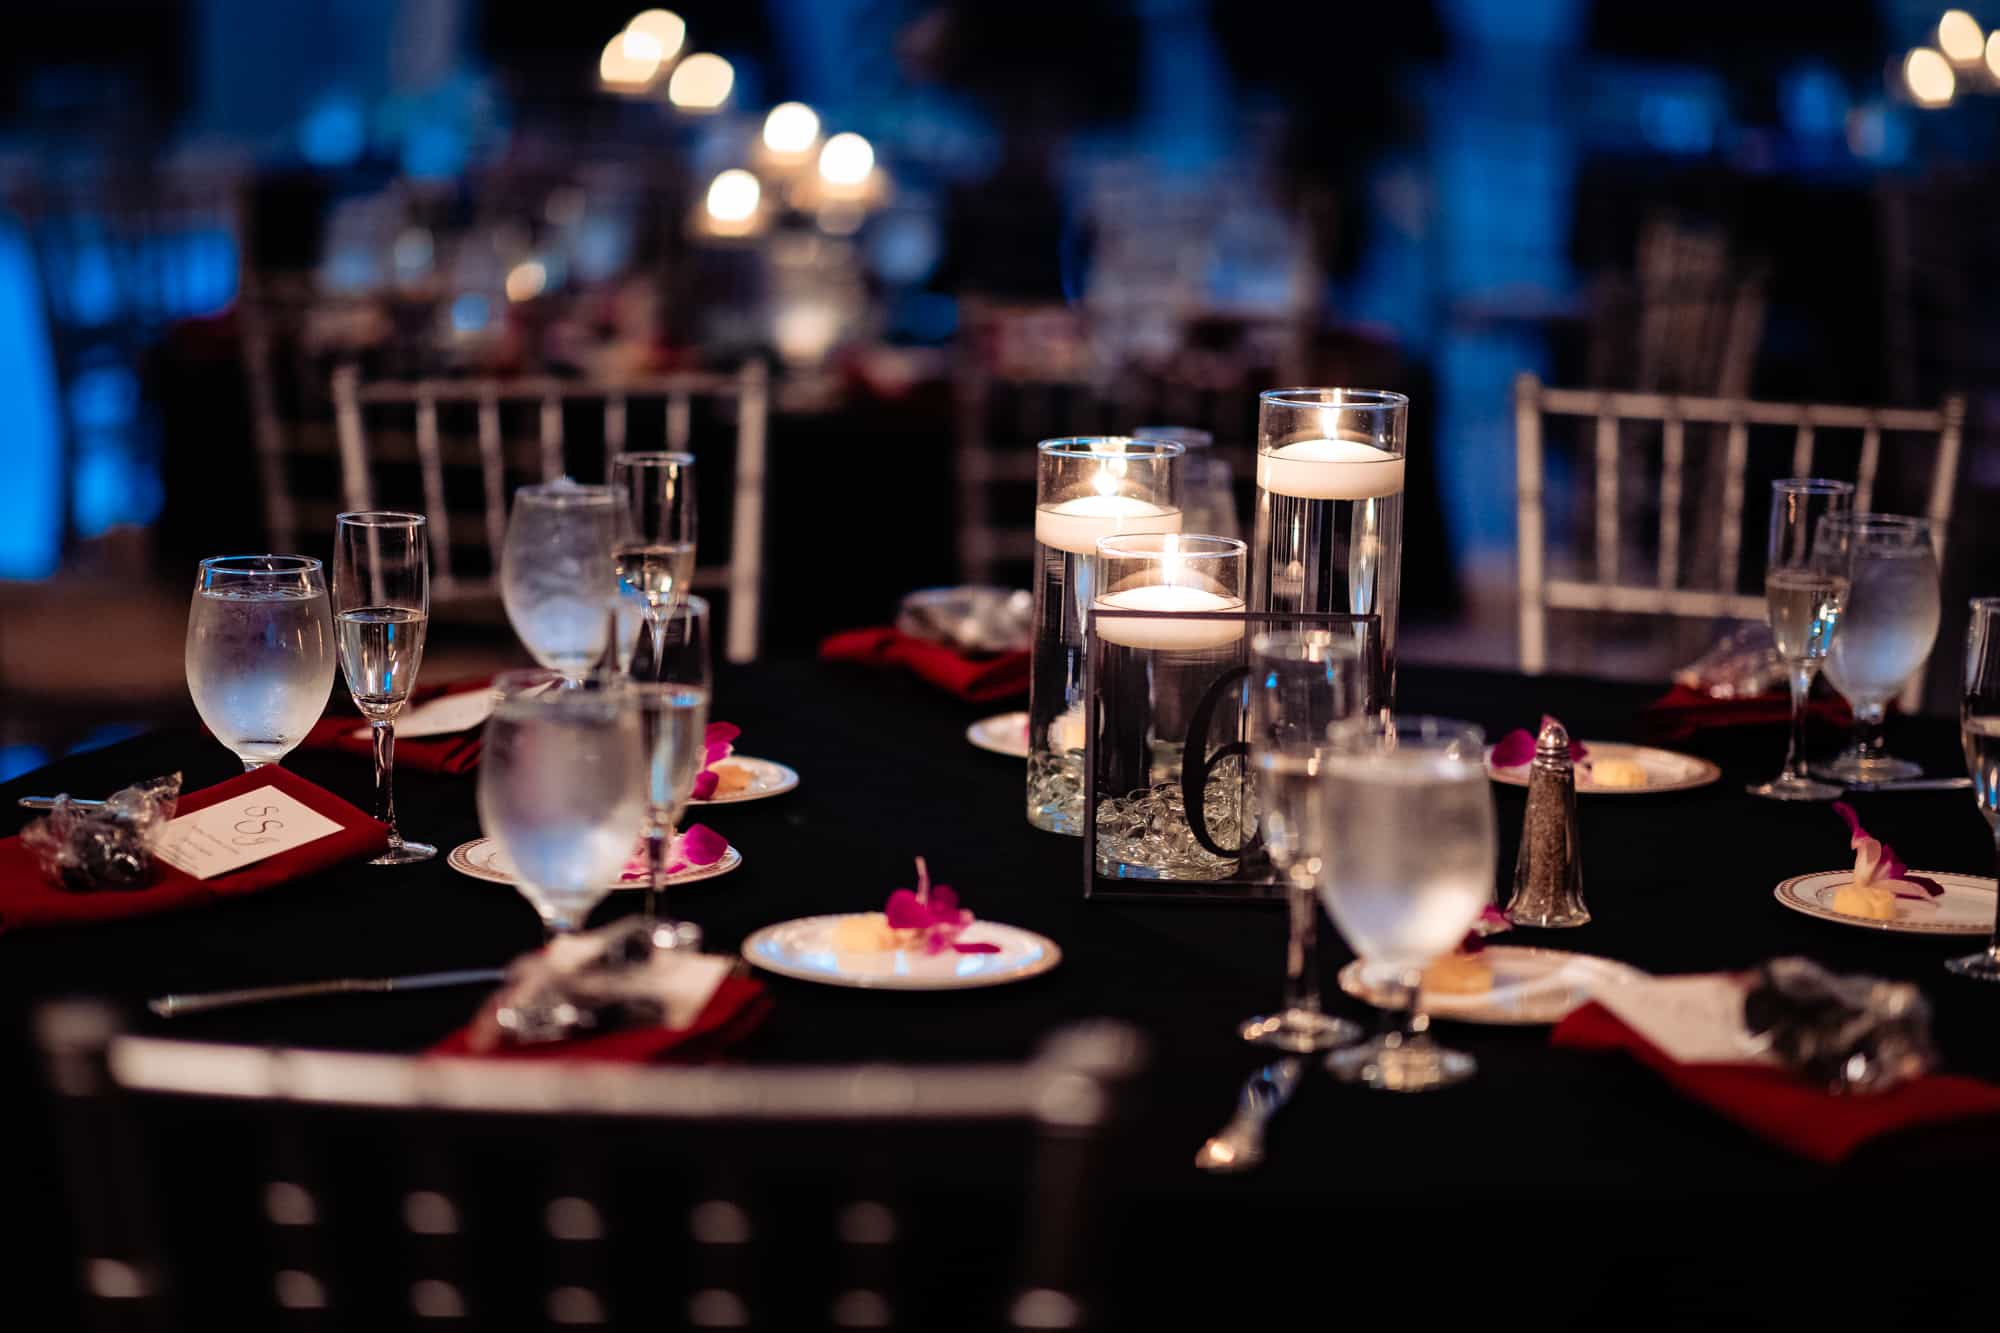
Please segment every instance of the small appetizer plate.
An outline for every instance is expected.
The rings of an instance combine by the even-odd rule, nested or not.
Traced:
[[[447,863],[454,869],[473,878],[511,885],[517,881],[514,868],[505,851],[494,838],[482,837],[456,847],[448,854]],[[713,878],[729,873],[740,866],[743,858],[739,850],[731,844],[718,860],[708,865],[691,867],[665,877],[664,885],[680,885]],[[618,879],[609,887],[613,890],[644,890],[648,885],[643,877],[635,880]]]
[[[689,805],[711,805],[750,801],[778,795],[792,790],[799,785],[799,777],[795,770],[777,762],[739,755],[732,755],[715,764],[717,769],[733,765],[750,772],[750,784],[739,790],[705,799],[690,799]]]
[[[967,728],[966,737],[976,747],[996,753],[1024,759],[1029,753],[1028,736],[1028,716],[1026,712],[1009,712],[979,720]]]
[[[1040,934],[988,920],[977,920],[958,937],[965,943],[995,944],[998,952],[961,954],[947,948],[933,955],[917,950],[847,950],[834,947],[835,933],[841,921],[870,913],[848,913],[800,918],[764,927],[745,939],[741,955],[753,965],[787,977],[843,987],[926,991],[962,989],[1009,984],[1042,975],[1061,963],[1059,946]]]
[[[1951,872],[1914,871],[1935,881],[1945,891],[1940,897],[1923,901],[1901,898],[1895,899],[1895,920],[1882,920],[1834,910],[1835,893],[1854,879],[1852,868],[1796,876],[1776,886],[1773,894],[1782,905],[1795,911],[1832,922],[1890,933],[1972,936],[1992,934],[1995,924],[1996,880]]]
[[[1429,1017],[1470,1023],[1498,1025],[1555,1024],[1590,999],[1594,990],[1644,979],[1648,975],[1622,962],[1596,956],[1542,948],[1489,944],[1475,956],[1493,970],[1492,986],[1480,992],[1439,992],[1425,988],[1420,997],[1421,1007]],[[1343,992],[1381,1009],[1401,1005],[1401,988],[1391,978],[1371,972],[1363,960],[1355,960],[1342,969],[1337,978]]]
[[[1589,758],[1576,764],[1578,794],[1630,796],[1688,790],[1715,783],[1721,776],[1720,768],[1708,760],[1677,752],[1616,742],[1585,740]],[[1590,779],[1589,764],[1610,759],[1632,760],[1645,772],[1646,785],[1635,787],[1598,785]],[[1502,767],[1493,766],[1489,747],[1486,770],[1494,781],[1517,786],[1528,786],[1531,764]]]

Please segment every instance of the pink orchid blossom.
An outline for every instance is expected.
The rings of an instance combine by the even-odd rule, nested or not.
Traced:
[[[727,852],[729,845],[724,837],[705,825],[693,824],[684,831],[669,838],[662,874],[669,876],[691,869],[715,864]],[[644,882],[650,878],[650,867],[643,838],[621,873],[621,882]]]
[[[890,894],[884,910],[888,925],[893,929],[923,932],[924,953],[934,955],[948,948],[962,954],[997,953],[999,946],[989,943],[959,941],[958,935],[973,923],[973,913],[961,908],[955,891],[948,885],[931,885],[925,860],[920,856],[916,860],[918,886],[915,892],[901,887]]]
[[[1944,890],[1936,881],[1924,876],[1911,874],[1906,865],[1887,844],[1869,835],[1861,825],[1854,809],[1847,802],[1834,802],[1832,808],[1848,826],[1850,833],[1850,846],[1856,852],[1855,881],[1862,884],[1888,882],[1922,891],[1913,893],[1899,886],[1894,896],[1923,902],[1942,895]]]
[[[1537,747],[1537,735],[1525,729],[1517,728],[1503,736],[1493,749],[1491,761],[1495,768],[1510,768],[1528,764],[1534,759]],[[1588,758],[1589,750],[1584,743],[1572,737],[1569,743],[1570,758],[1574,763]],[[1560,720],[1549,715],[1542,715],[1541,727]]]
[[[728,722],[714,722],[707,726],[704,736],[704,766],[696,776],[692,791],[693,799],[706,801],[712,797],[719,783],[719,775],[714,772],[714,766],[733,754],[733,741],[742,734],[740,728]]]
[[[1511,930],[1511,923],[1500,909],[1490,903],[1482,911],[1480,916],[1459,946],[1459,953],[1478,953],[1486,947],[1484,937]]]

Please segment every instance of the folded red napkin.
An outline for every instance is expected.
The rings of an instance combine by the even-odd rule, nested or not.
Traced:
[[[1788,693],[1771,693],[1727,699],[1715,698],[1678,682],[1664,695],[1644,707],[1642,720],[1653,737],[1665,741],[1682,740],[1705,728],[1786,723],[1790,718],[1790,701]],[[1852,725],[1852,713],[1845,700],[1836,695],[1808,701],[1808,716],[1843,728]]]
[[[91,923],[195,906],[260,891],[345,862],[379,855],[387,846],[387,828],[354,806],[304,778],[273,764],[179,797],[175,815],[189,814],[268,785],[342,826],[338,832],[205,881],[158,861],[156,880],[143,889],[73,892],[50,883],[18,836],[0,840],[0,930],[34,926]]]
[[[948,646],[909,635],[887,626],[843,631],[825,638],[818,647],[820,660],[906,668],[928,682],[971,702],[988,702],[1019,695],[1028,689],[1030,656],[1025,650],[992,655],[970,656]]]
[[[764,985],[753,978],[732,975],[722,980],[693,1024],[677,1029],[655,1026],[624,1028],[598,1036],[567,1041],[500,1048],[482,1053],[476,1058],[584,1060],[639,1063],[665,1059],[675,1063],[699,1063],[713,1059],[749,1035],[766,1017],[773,1006]],[[469,1024],[431,1048],[429,1054],[472,1057]]]
[[[463,775],[477,767],[484,727],[475,727],[464,731],[406,739],[398,737],[395,746],[395,764],[398,769]],[[372,757],[373,743],[369,736],[353,734],[367,725],[364,717],[343,710],[338,717],[325,717],[312,728],[301,744],[307,748],[337,750]],[[490,689],[491,677],[416,687],[408,703],[413,706],[451,694]]]
[[[2000,1115],[2000,1087],[1963,1076],[1929,1075],[1880,1093],[1835,1095],[1806,1083],[1784,1070],[1765,1066],[1734,1064],[1684,1064],[1673,1060],[1600,1005],[1589,1002],[1555,1027],[1551,1044],[1580,1049],[1625,1051],[1656,1071],[1679,1091],[1783,1148],[1822,1163],[1837,1164],[1870,1139],[1897,1130],[1971,1117]]]

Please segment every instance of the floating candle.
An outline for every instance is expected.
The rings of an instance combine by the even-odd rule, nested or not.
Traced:
[[[1182,651],[1200,651],[1222,647],[1240,640],[1245,632],[1245,622],[1166,619],[1129,619],[1098,617],[1094,626],[1102,641],[1135,648]],[[1125,589],[1097,599],[1093,606],[1102,609],[1155,612],[1242,612],[1244,600],[1193,587],[1157,584]]]
[[[1361,441],[1344,439],[1309,439],[1283,445],[1258,455],[1257,484],[1270,493],[1314,500],[1365,500],[1400,494],[1404,489],[1405,459]]]
[[[1126,495],[1083,495],[1065,501],[1036,507],[1035,538],[1040,543],[1078,556],[1094,555],[1099,538],[1132,533],[1156,533],[1179,532],[1182,522],[1182,512]]]

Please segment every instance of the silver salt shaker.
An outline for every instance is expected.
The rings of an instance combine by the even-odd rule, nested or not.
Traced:
[[[1568,734],[1560,722],[1548,719],[1540,731],[1529,777],[1527,807],[1511,899],[1504,913],[1514,925],[1553,928],[1581,926],[1592,918],[1583,900],[1580,851],[1577,834],[1575,778]]]

